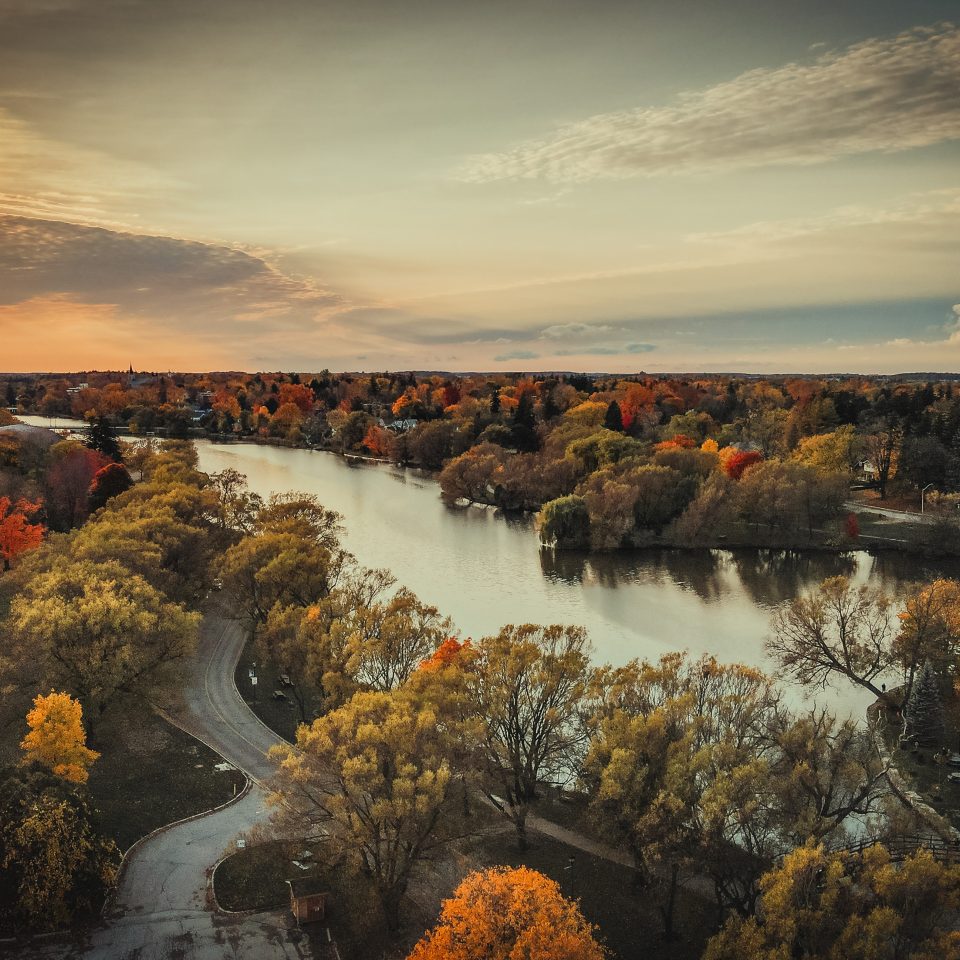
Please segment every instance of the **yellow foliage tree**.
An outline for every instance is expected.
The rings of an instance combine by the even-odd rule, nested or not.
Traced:
[[[885,848],[877,844],[859,855],[825,852],[822,847],[807,846],[790,853],[779,867],[766,874],[762,882],[762,907],[757,918],[732,917],[708,945],[703,960],[909,960],[956,960],[960,955],[960,933],[954,929],[956,912],[960,907],[960,867],[948,867],[936,861],[929,851],[921,849],[901,863],[894,863]]]
[[[53,691],[47,696],[39,695],[34,699],[34,707],[26,716],[30,730],[21,743],[25,763],[38,762],[52,770],[56,775],[74,783],[85,783],[88,778],[88,769],[100,754],[86,747],[81,704],[65,693]]]
[[[583,917],[576,903],[563,897],[557,884],[547,877],[526,867],[512,869],[500,867],[468,875],[443,906],[438,924],[416,946],[407,960],[603,960],[607,953],[594,938],[594,928]]]

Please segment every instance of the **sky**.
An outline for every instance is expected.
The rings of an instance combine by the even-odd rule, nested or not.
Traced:
[[[0,371],[140,368],[147,370],[509,370],[821,372],[960,371],[960,8],[955,0],[762,0],[484,0],[257,0],[0,0]]]

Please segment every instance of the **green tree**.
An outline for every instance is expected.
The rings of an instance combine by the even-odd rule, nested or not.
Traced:
[[[921,669],[913,686],[904,711],[904,734],[915,739],[922,744],[943,744],[945,737],[945,714],[939,687],[939,679],[927,660]]]
[[[562,549],[586,549],[590,542],[590,518],[586,500],[581,496],[571,495],[551,500],[542,507],[537,518],[537,526],[541,542],[548,545],[554,545]]]
[[[610,431],[623,432],[623,421],[621,411],[619,405],[616,400],[611,400],[606,412],[603,426]]]
[[[89,435],[86,442],[88,447],[98,452],[106,458],[115,462],[121,462],[122,454],[115,430],[104,416],[98,416],[91,421]]]

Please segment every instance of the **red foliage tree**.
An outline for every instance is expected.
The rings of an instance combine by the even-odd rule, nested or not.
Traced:
[[[860,535],[859,523],[857,515],[851,512],[847,516],[845,520],[845,531],[848,538],[852,540],[858,540]]]
[[[88,509],[92,512],[102,507],[112,498],[129,489],[132,485],[132,480],[125,466],[118,463],[108,463],[96,472],[90,484],[88,496]]]
[[[41,501],[33,502],[21,499],[14,503],[7,497],[0,497],[0,558],[3,562],[3,571],[9,570],[14,560],[23,553],[40,545],[45,529],[43,524],[30,522],[42,507]]]
[[[739,480],[747,468],[763,460],[762,454],[757,451],[739,451],[727,459],[724,464],[724,468],[728,476],[735,480]]]
[[[77,444],[57,456],[48,470],[45,483],[47,512],[52,526],[58,529],[67,529],[81,525],[89,514],[88,496],[91,483],[96,473],[110,461],[97,452]]]

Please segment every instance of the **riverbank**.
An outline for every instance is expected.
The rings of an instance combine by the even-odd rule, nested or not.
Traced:
[[[817,528],[803,537],[795,533],[787,536],[751,525],[732,523],[722,524],[709,536],[692,543],[670,535],[669,525],[662,534],[643,536],[633,543],[606,551],[587,551],[596,554],[619,553],[651,549],[705,550],[752,549],[841,554],[860,549],[872,552],[889,552],[927,559],[960,557],[960,530],[955,523],[931,521],[930,517],[885,511],[881,505],[863,502],[832,522],[828,529]],[[190,439],[220,446],[242,446],[330,454],[349,466],[383,468],[408,472],[419,480],[426,480],[439,492],[440,471],[415,463],[402,463],[382,457],[340,449],[338,444],[294,442],[283,438],[252,435],[239,436],[211,433],[198,427],[190,430]],[[449,509],[482,508],[507,521],[528,520],[536,516],[536,511],[513,510],[489,501],[460,499],[451,501],[440,495],[436,498]],[[20,418],[25,422],[44,426],[85,427],[85,422],[66,418],[46,418],[28,415]],[[857,518],[851,533],[849,514]],[[538,542],[550,550],[564,548]]]

